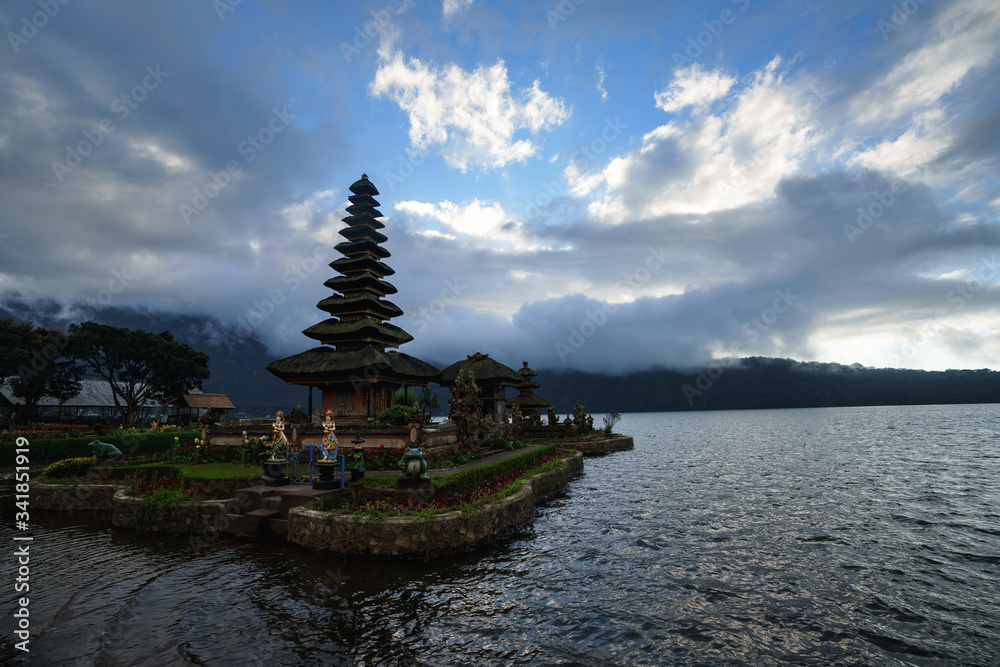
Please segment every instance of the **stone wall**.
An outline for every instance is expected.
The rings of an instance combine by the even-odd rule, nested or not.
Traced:
[[[631,436],[614,435],[610,438],[595,440],[554,440],[541,442],[541,444],[555,444],[559,447],[581,451],[587,457],[600,456],[617,451],[630,450],[634,448],[634,442]]]
[[[337,431],[338,446],[340,453],[350,454],[353,449],[351,442],[359,432],[365,441],[364,445],[365,449],[377,449],[381,446],[388,448],[409,448],[409,427],[374,426],[357,428],[344,428]],[[238,447],[242,442],[242,433],[245,429],[251,438],[261,438],[271,434],[274,429],[257,426],[242,428],[238,426],[213,426],[208,429],[206,439],[211,447]],[[423,431],[423,448],[453,445],[458,442],[457,430],[449,426],[436,425]],[[298,440],[302,444],[322,444],[323,429],[312,426],[304,426],[296,429],[286,426],[286,435],[290,441]]]
[[[125,487],[109,484],[97,485],[93,484],[75,485],[47,484],[33,483],[30,488],[31,504],[32,509],[67,511],[109,511],[113,508],[115,493]]]
[[[351,516],[298,508],[289,511],[288,538],[291,542],[315,549],[324,549],[347,555],[365,555],[381,557],[424,558],[467,552],[511,536],[532,523],[536,503],[564,490],[571,477],[583,469],[582,455],[577,453],[563,461],[560,467],[521,481],[521,490],[496,503],[482,506],[471,512],[454,511],[444,513],[425,519],[413,517],[392,517],[372,522]]]
[[[182,533],[194,533],[203,531],[206,526],[218,526],[224,524],[226,500],[218,501],[202,501],[182,502],[166,511],[162,516],[149,517],[141,521],[139,515],[144,500],[127,495],[127,490],[121,489],[115,493],[112,521],[114,526],[118,527],[155,532]]]

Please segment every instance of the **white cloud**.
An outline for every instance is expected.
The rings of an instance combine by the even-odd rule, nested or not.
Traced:
[[[444,18],[446,22],[452,18],[452,17],[465,11],[473,4],[474,0],[443,0],[443,4],[442,8]]]
[[[347,216],[343,206],[332,210],[331,205],[336,194],[336,190],[324,190],[315,192],[302,201],[283,208],[280,213],[293,230],[307,230],[312,222],[316,221],[316,229],[326,232],[338,229],[343,226],[340,222],[341,218]]]
[[[460,205],[446,200],[436,204],[416,201],[404,201],[396,203],[394,208],[399,212],[410,217],[414,227],[413,231],[421,236],[443,238],[451,240],[460,239],[470,246],[498,251],[535,251],[544,249],[540,242],[527,233],[522,223],[514,218],[497,202],[474,200]],[[418,229],[417,218],[424,226]]]
[[[381,64],[369,89],[374,96],[389,95],[410,117],[410,143],[421,151],[438,144],[448,165],[465,171],[471,168],[499,168],[511,162],[523,162],[537,153],[538,146],[529,139],[514,139],[519,131],[526,130],[533,134],[560,126],[571,114],[560,98],[554,98],[542,91],[538,80],[516,93],[512,92],[507,70],[502,60],[489,68],[481,66],[470,72],[454,64],[439,68],[425,64],[413,57],[406,61],[399,51],[389,55],[380,50]]]
[[[672,121],[645,134],[638,149],[611,161],[597,179],[567,168],[565,176],[578,196],[606,183],[607,193],[590,204],[590,212],[597,217],[614,223],[669,214],[702,214],[770,199],[781,179],[797,172],[816,141],[811,114],[804,102],[805,90],[786,81],[777,57],[735,93],[733,101],[716,114],[710,113],[706,103],[727,94],[735,81],[714,73],[705,74],[695,65],[679,72],[676,82],[656,96],[662,109],[692,108],[690,121]]]
[[[887,139],[868,149],[861,150],[854,148],[855,152],[847,157],[846,162],[849,166],[892,172],[905,176],[912,176],[918,173],[952,142],[946,127],[947,119],[942,109],[935,108],[916,115],[910,127],[894,139]]]
[[[584,196],[600,186],[604,181],[606,177],[605,173],[600,172],[594,173],[589,173],[581,172],[575,161],[570,161],[567,165],[564,171],[564,176],[565,182],[569,185],[571,194],[578,197]]]
[[[600,62],[595,65],[595,69],[598,75],[598,79],[596,87],[601,96],[602,103],[607,101],[608,95],[606,88],[604,86],[606,76],[606,72]]]
[[[887,123],[935,104],[962,83],[970,71],[993,60],[1000,49],[1000,5],[989,0],[975,2],[957,2],[947,7],[931,28],[926,31],[923,45],[910,53],[871,87],[852,100],[851,113],[860,124]]]
[[[726,76],[718,70],[705,73],[696,62],[691,67],[679,71],[669,86],[655,94],[655,102],[658,107],[669,113],[676,113],[689,105],[699,109],[726,95],[736,81],[733,77]]]
[[[155,139],[149,138],[145,140],[131,140],[127,143],[131,151],[138,156],[152,160],[158,163],[169,171],[190,171],[194,168],[189,161],[177,154],[164,149]]]

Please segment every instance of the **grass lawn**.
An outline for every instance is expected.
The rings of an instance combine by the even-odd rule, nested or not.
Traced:
[[[261,476],[261,467],[257,465],[248,466],[240,464],[219,462],[208,464],[174,464],[183,478],[189,479],[212,480],[235,480]]]
[[[161,461],[157,462],[149,462],[131,466],[122,467],[127,470],[131,469],[156,468],[160,469],[169,468],[177,470],[180,476],[185,479],[212,480],[238,480],[261,476],[261,467],[257,465],[246,465],[231,463],[219,462],[207,464],[181,463],[167,463]]]

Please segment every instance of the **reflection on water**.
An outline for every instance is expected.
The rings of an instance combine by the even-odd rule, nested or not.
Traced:
[[[540,509],[532,531],[490,552],[424,563],[358,562],[282,544],[222,540],[195,552],[184,538],[121,532],[93,514],[32,514],[36,522],[31,564],[32,664],[386,665],[509,664],[571,665],[766,664],[930,665],[950,661],[966,665],[1000,664],[1000,459],[998,406],[929,406],[921,407],[642,414],[627,414],[617,429],[635,436],[635,450],[586,461],[586,474],[572,483],[569,493]],[[6,484],[1,538],[12,545],[12,489]],[[4,585],[4,608],[14,608],[12,586]]]

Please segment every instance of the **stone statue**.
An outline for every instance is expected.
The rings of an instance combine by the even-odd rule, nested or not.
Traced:
[[[270,451],[270,461],[284,461],[288,448],[288,441],[284,432],[285,424],[283,411],[278,411],[273,426],[273,433]]]
[[[335,460],[338,450],[339,445],[335,431],[336,427],[332,410],[326,410],[325,420],[323,424],[324,432],[323,440],[324,456],[324,460]]]
[[[414,447],[406,450],[398,464],[400,469],[404,472],[402,476],[411,479],[428,479],[427,472],[428,464],[420,449]]]
[[[400,488],[426,487],[431,483],[427,474],[428,464],[420,448],[422,441],[422,430],[419,423],[413,421],[410,432],[410,446],[404,453],[398,465],[402,473],[398,479],[397,484]]]
[[[92,449],[92,453],[100,460],[104,460],[119,459],[123,456],[121,451],[113,445],[95,440],[87,445]]]

